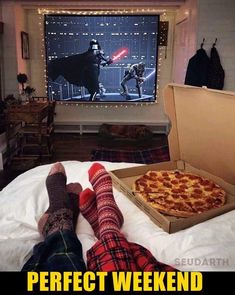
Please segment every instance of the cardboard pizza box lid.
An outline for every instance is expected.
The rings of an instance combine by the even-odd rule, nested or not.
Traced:
[[[196,168],[204,170],[223,179],[230,184],[235,184],[235,117],[234,113],[235,107],[235,92],[222,91],[176,84],[168,84],[164,90],[164,94],[165,110],[171,122],[171,129],[168,137],[170,156],[172,161],[182,160]]]

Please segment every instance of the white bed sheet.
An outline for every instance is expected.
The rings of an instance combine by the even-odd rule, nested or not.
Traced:
[[[149,249],[158,260],[171,265],[175,265],[179,269],[183,271],[188,271],[193,270],[204,271],[223,270],[221,271],[235,270],[235,210],[189,228],[173,234],[169,234],[165,232],[151,221],[148,216],[144,213],[130,201],[121,193],[114,189],[114,196],[124,216],[124,223],[122,230],[128,240],[142,245]],[[48,199],[45,184],[45,179],[50,169],[51,165],[45,165],[34,168],[19,176],[0,192],[0,271],[17,271],[21,269],[23,265],[30,256],[34,245],[40,241],[40,237],[37,228],[37,223],[40,217],[48,206]],[[67,183],[72,182],[80,182],[84,188],[91,187],[88,178],[87,171],[93,162],[63,161],[67,175]],[[80,213],[77,226],[77,234],[83,246],[84,259],[86,259],[86,252],[96,241],[91,227]],[[130,167],[139,164],[100,162],[109,170]]]

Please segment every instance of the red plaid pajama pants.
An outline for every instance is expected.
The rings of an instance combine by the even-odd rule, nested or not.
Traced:
[[[157,261],[153,256],[150,251],[142,246],[135,243],[128,242],[122,234],[111,233],[106,235],[96,242],[96,243],[91,249],[87,251],[87,266],[88,270],[93,271],[159,271],[175,271],[175,269],[170,266]]]

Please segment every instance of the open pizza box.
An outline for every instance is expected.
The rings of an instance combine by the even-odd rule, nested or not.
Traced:
[[[148,165],[144,165],[132,168],[114,170],[110,172],[115,187],[122,192],[152,219],[155,224],[159,226],[168,233],[173,233],[227,212],[235,208],[235,117],[234,113],[235,107],[235,93],[175,84],[169,84],[164,91],[165,112],[168,116],[171,123],[171,129],[168,137],[170,156],[171,161]],[[210,179],[221,186],[226,192],[227,201],[225,205],[219,208],[210,210],[206,212],[185,218],[181,218],[165,215],[159,212],[133,193],[131,188],[134,181],[149,170],[174,170],[176,169],[193,173]]]

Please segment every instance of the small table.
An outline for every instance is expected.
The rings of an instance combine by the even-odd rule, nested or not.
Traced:
[[[7,112],[7,116],[8,122],[20,121],[24,121],[26,123],[31,124],[35,123],[36,124],[41,124],[44,118],[48,115],[48,111],[49,103],[47,102],[30,102],[32,103],[28,103],[20,105],[12,105],[8,107]]]
[[[7,112],[7,119],[8,125],[9,127],[11,123],[19,122],[23,122],[26,124],[33,124],[36,126],[37,130],[37,136],[39,148],[39,158],[41,163],[42,153],[42,123],[44,119],[48,116],[49,104],[48,102],[30,102],[25,104],[19,105],[12,105],[8,107]]]

